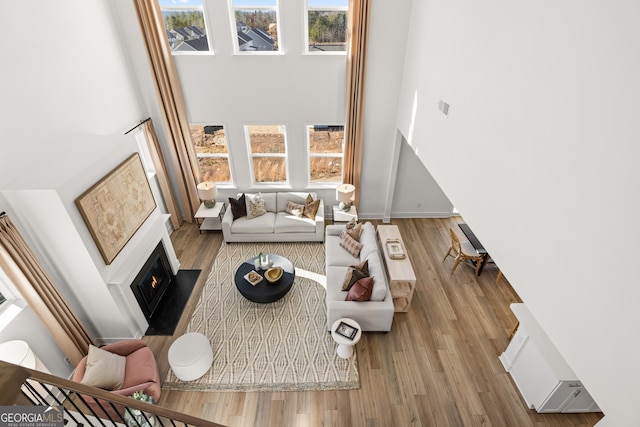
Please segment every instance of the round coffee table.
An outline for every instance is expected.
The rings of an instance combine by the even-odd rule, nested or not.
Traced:
[[[234,278],[235,284],[240,293],[250,301],[258,303],[268,303],[276,301],[280,299],[286,295],[292,287],[295,276],[295,270],[293,265],[287,258],[277,255],[269,254],[269,260],[273,261],[273,267],[278,266],[283,267],[283,275],[276,283],[270,283],[264,278],[265,270],[255,268],[254,263],[258,256],[251,258],[240,265],[236,271]],[[253,269],[263,277],[263,280],[254,286],[243,277]]]

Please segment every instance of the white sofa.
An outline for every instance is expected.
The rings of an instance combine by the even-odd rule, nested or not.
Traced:
[[[285,209],[289,200],[304,205],[308,193],[316,200],[318,196],[314,193],[304,192],[270,192],[268,193],[260,193],[264,200],[267,213],[258,217],[249,219],[245,216],[234,220],[231,208],[227,209],[222,221],[222,230],[225,242],[279,242],[324,241],[324,228],[325,224],[323,199],[321,199],[314,219],[287,214]],[[246,193],[247,196],[255,196],[255,193]]]
[[[340,245],[340,232],[346,227],[342,225],[327,225],[326,230],[325,242],[326,260],[326,272],[327,288],[326,293],[327,327],[328,331],[337,319],[345,317],[356,320],[364,331],[382,331],[386,332],[391,329],[394,313],[394,307],[383,263],[377,242],[375,228],[370,222],[365,222],[362,227],[360,242],[363,246],[357,259]],[[368,259],[369,275],[374,278],[372,295],[370,301],[345,301],[347,291],[342,291],[342,286],[349,267],[360,263]]]

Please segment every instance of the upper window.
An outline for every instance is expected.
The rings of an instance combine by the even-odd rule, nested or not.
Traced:
[[[342,175],[344,151],[344,126],[340,125],[313,125],[307,127],[308,131],[309,179],[309,183],[329,183],[333,184],[342,182]]]
[[[249,143],[249,150],[251,159],[253,182],[261,184],[270,183],[275,183],[282,184],[287,182],[287,165],[286,142],[285,127],[281,125],[247,125],[245,128]]]
[[[165,26],[165,30],[172,52],[188,53],[203,52],[209,52],[209,47],[202,0],[158,0],[159,2]]]
[[[235,21],[234,38],[238,52],[270,52],[279,51],[278,32],[278,13],[277,0],[233,0],[233,9]]]
[[[222,125],[190,125],[191,134],[199,164],[202,181],[211,181],[219,183],[232,183],[229,161],[228,147],[225,130]]]
[[[327,53],[346,52],[347,28],[348,0],[308,0],[307,5],[307,48],[309,53]]]

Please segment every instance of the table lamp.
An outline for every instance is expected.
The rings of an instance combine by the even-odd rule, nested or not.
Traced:
[[[349,211],[351,207],[353,201],[355,197],[355,186],[351,184],[339,184],[336,189],[336,198],[339,203],[339,208],[344,211]]]
[[[215,198],[217,195],[217,191],[215,183],[211,182],[202,182],[197,185],[197,189],[199,198],[203,201],[204,205],[208,208],[213,208],[216,202]]]

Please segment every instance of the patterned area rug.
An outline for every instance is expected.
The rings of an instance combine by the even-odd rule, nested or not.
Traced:
[[[215,360],[210,370],[200,379],[188,382],[180,380],[170,371],[163,385],[164,389],[208,391],[286,391],[352,389],[360,387],[355,353],[350,359],[341,359],[336,354],[336,345],[326,327],[325,288],[325,258],[324,245],[320,243],[223,243],[209,276],[186,332],[200,332],[211,340]],[[243,261],[255,256],[261,252],[277,254],[288,258],[296,268],[296,277],[292,289],[281,300],[267,304],[253,303],[244,298],[236,289],[233,279],[236,270]]]

